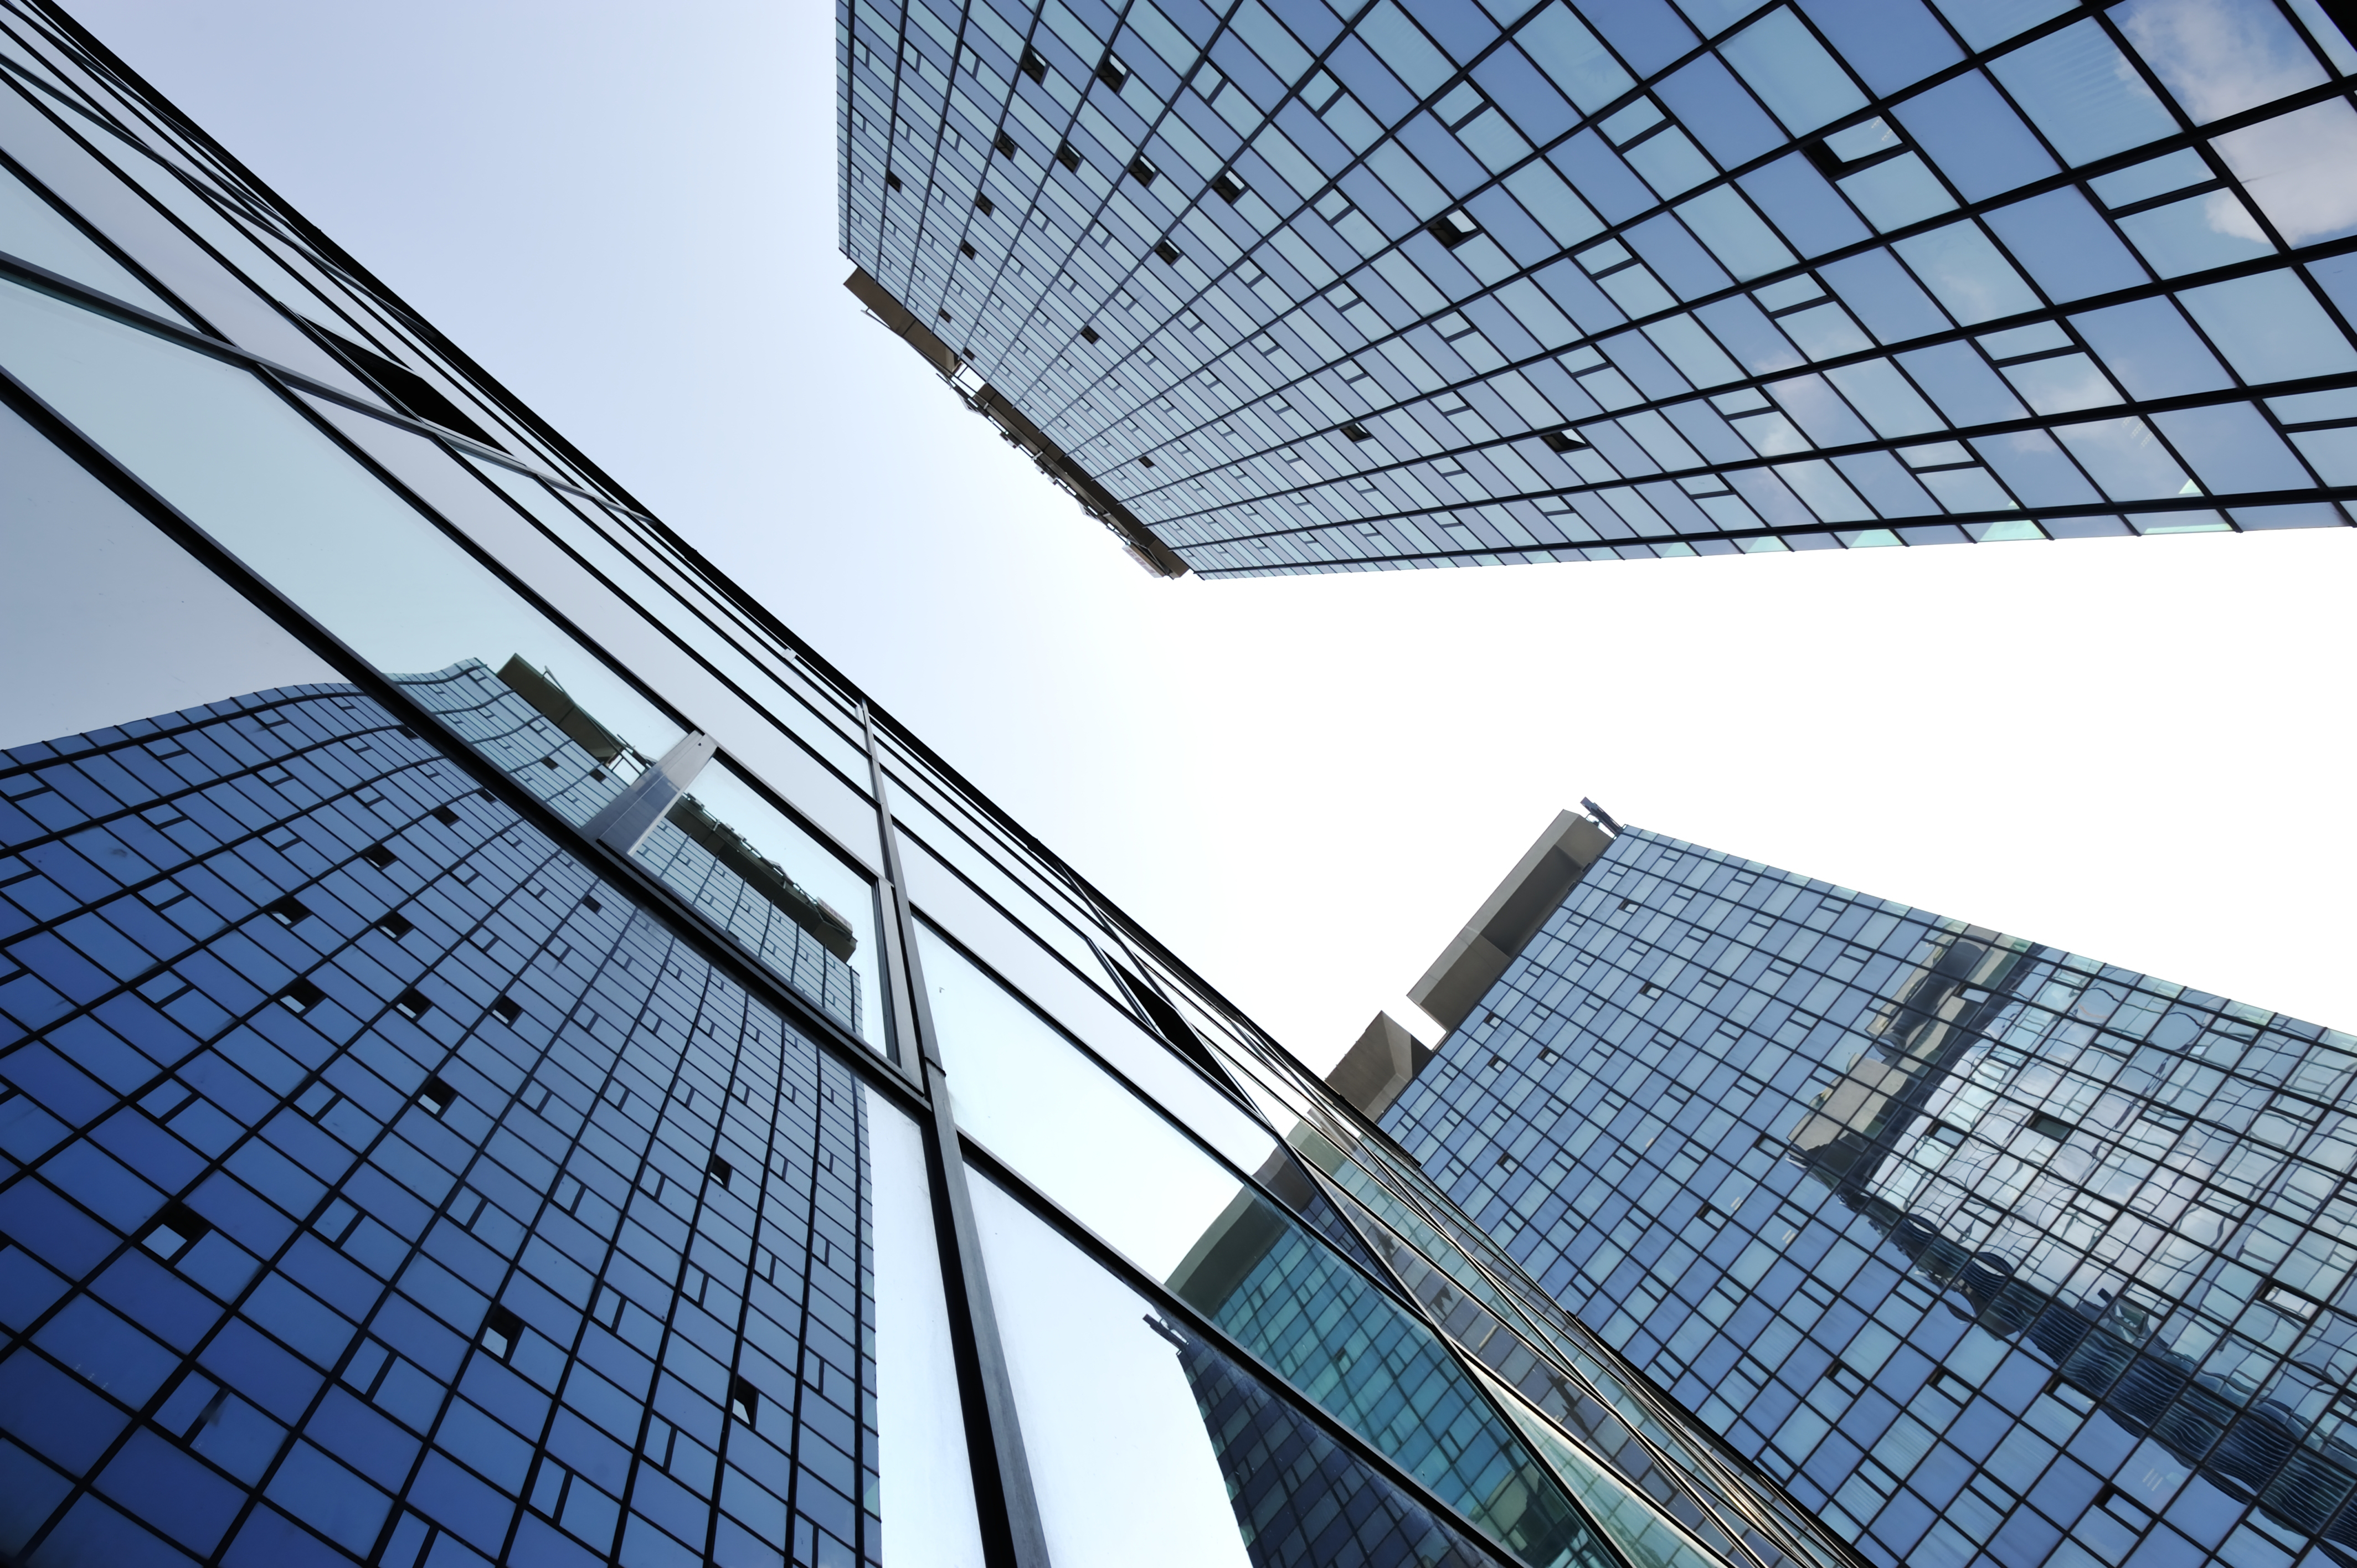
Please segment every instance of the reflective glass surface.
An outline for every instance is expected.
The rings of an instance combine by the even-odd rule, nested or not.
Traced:
[[[1107,1273],[996,1186],[976,1177],[973,1191],[1051,1552],[1058,1563],[1171,1565],[1484,1564],[1494,1561],[1210,1343]]]
[[[1426,1325],[1269,1198],[1252,1189],[1158,1117],[983,975],[935,942],[924,959],[960,1123],[1060,1206],[1064,1207],[1275,1373],[1531,1563],[1605,1563],[1561,1489]],[[1275,1144],[1265,1142],[1254,1163],[1265,1165]]]
[[[1675,1540],[1743,1568],[1836,1560],[1781,1492],[1727,1458],[1236,1009],[567,445],[47,5],[0,0],[0,1556],[39,1563],[792,1563],[797,1568],[1217,1558],[1263,1563],[1620,1563]],[[2286,403],[2329,435],[2332,406]]]
[[[2357,226],[2345,170],[2357,156],[2357,48],[2314,0],[2143,0],[2125,5],[1555,0],[1524,4],[996,0],[845,0],[838,7],[843,243],[864,300],[1118,532],[1205,575],[2345,524],[2357,490],[2266,399],[2357,376],[2357,269],[2340,244]]]
[[[0,918],[5,921],[0,1107],[0,1546],[37,1561],[418,1560],[425,1552],[552,1563],[744,1552],[798,1536],[853,1555],[874,1527],[876,1353],[864,1105],[849,1072],[578,860],[498,803],[381,705],[341,683],[275,689],[0,755]]]
[[[2357,1037],[1636,830],[1624,831],[1383,1120],[1438,1183],[1568,1307],[1876,1561],[2287,1562],[2352,1550],[2357,1477],[2338,1393],[2356,1366],[2344,1300],[2357,1232],[2342,1187],[2357,1142],[2346,1122]]]

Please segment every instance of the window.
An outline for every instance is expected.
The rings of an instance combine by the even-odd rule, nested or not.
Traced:
[[[1211,189],[1224,201],[1232,206],[1248,190],[1249,187],[1231,170],[1223,170],[1211,181]]]
[[[379,843],[360,851],[360,858],[380,870],[385,869],[396,863],[399,858],[395,853],[383,843]]]
[[[177,1262],[208,1232],[210,1227],[192,1211],[176,1202],[167,1205],[142,1238],[142,1244],[151,1254],[167,1262]]]
[[[727,1160],[716,1154],[709,1158],[706,1173],[725,1189],[729,1188],[733,1176],[733,1167]]]
[[[1480,225],[1462,209],[1437,217],[1426,226],[1427,231],[1446,248],[1455,250],[1480,232]]]
[[[1067,142],[1060,142],[1055,154],[1056,160],[1070,172],[1077,173],[1081,168],[1082,160],[1077,151]]]
[[[265,906],[265,912],[283,926],[290,928],[311,916],[311,911],[291,894]]]
[[[494,999],[490,1005],[490,1011],[497,1015],[502,1022],[511,1026],[514,1025],[522,1015],[522,1006],[508,995],[503,994]]]
[[[755,1422],[759,1403],[759,1393],[745,1378],[732,1378],[729,1406],[731,1418],[750,1425]]]
[[[2029,1130],[2033,1133],[2059,1143],[2066,1141],[2074,1129],[2073,1124],[2044,1112],[2034,1112],[2028,1122]]]
[[[280,993],[277,999],[281,1004],[298,1015],[307,1014],[326,1000],[326,993],[317,984],[306,978],[297,977]]]
[[[602,912],[602,905],[600,901],[594,896],[585,896],[581,902],[584,908],[593,914]]]
[[[1048,65],[1043,57],[1031,48],[1025,47],[1019,61],[1019,69],[1036,83],[1044,83],[1048,71]]]
[[[374,922],[374,929],[397,941],[404,938],[414,930],[414,922],[397,911],[390,911]]]
[[[1017,146],[1011,135],[1002,130],[996,137],[993,145],[998,153],[1010,159],[1017,157]]]
[[[986,217],[995,213],[995,205],[986,194],[976,194],[974,206]]]
[[[439,1119],[455,1101],[457,1093],[453,1087],[437,1076],[429,1076],[414,1096],[414,1101],[430,1115]]]
[[[1080,335],[1084,341],[1093,345],[1101,340],[1101,337],[1092,327],[1084,325],[1081,329]]]
[[[1169,239],[1166,238],[1157,242],[1154,248],[1155,254],[1166,263],[1175,265],[1183,253]]]
[[[1108,51],[1095,71],[1095,78],[1117,92],[1125,87],[1130,76],[1129,69],[1114,54]]]
[[[434,1007],[431,1001],[414,986],[405,989],[393,999],[394,1007],[413,1022],[422,1019]]]
[[[523,1325],[516,1314],[501,1305],[493,1305],[487,1314],[478,1342],[484,1350],[496,1359],[504,1361],[510,1358],[522,1335]]]
[[[1142,154],[1133,158],[1127,166],[1127,172],[1143,185],[1149,187],[1159,177],[1160,171],[1155,164]]]
[[[1586,439],[1572,429],[1567,427],[1542,433],[1541,440],[1550,450],[1559,454],[1566,454],[1575,450],[1584,448],[1589,445]],[[1625,910],[1634,907],[1634,900],[1623,901],[1621,908]]]
[[[1340,427],[1340,433],[1349,440],[1354,443],[1364,442],[1372,438],[1369,431],[1356,422],[1349,422]]]
[[[970,242],[961,241],[959,248],[961,254],[967,259],[975,259],[978,253]]]

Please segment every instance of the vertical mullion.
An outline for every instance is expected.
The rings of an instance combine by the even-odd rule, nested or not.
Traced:
[[[986,1557],[995,1568],[1049,1568],[1049,1558],[966,1182],[965,1169],[917,949],[914,911],[906,893],[885,772],[872,716],[864,699],[859,705],[881,841],[888,915],[887,970],[895,1002],[903,1004],[903,1025],[894,1041],[900,1064],[922,1085],[931,1112],[925,1129],[927,1169],[977,1509]]]

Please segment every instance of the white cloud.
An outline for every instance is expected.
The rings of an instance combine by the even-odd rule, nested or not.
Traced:
[[[2207,227],[2216,232],[2273,248],[2272,244],[2244,202],[2233,191],[2220,190],[2210,194],[2204,201],[2202,210]]]
[[[2206,123],[2324,81],[2326,76],[2308,48],[2266,0],[2139,0],[2114,13],[2125,34],[2196,122]]]
[[[2232,171],[2289,243],[2299,244],[2357,231],[2357,111],[2343,100],[2333,100],[2217,137],[2213,143]],[[2222,224],[2213,209],[2211,225],[2226,232],[2236,232]]]

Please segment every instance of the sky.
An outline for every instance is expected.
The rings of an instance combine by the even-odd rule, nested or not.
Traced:
[[[1589,796],[1621,821],[2324,1023],[2356,1028],[2356,853],[2342,782],[2352,759],[2345,663],[2357,530],[1200,582],[1152,579],[851,299],[838,247],[833,10],[814,4],[281,0],[69,0],[76,15],[250,166],[1297,1055],[1321,1069],[1383,1008],[1436,1039],[1404,994],[1558,811]]]

